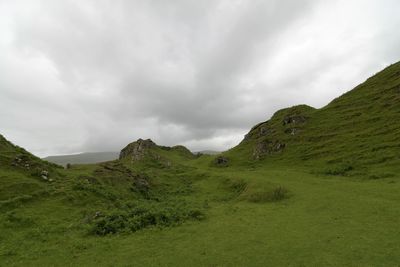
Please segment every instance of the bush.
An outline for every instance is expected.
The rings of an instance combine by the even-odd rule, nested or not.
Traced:
[[[232,181],[230,185],[230,187],[234,192],[239,194],[245,190],[247,186],[247,183],[243,180],[239,179],[241,180]]]
[[[227,198],[222,200],[229,200],[233,198],[237,198],[239,200],[245,200],[251,202],[259,203],[264,202],[273,202],[282,200],[289,197],[288,190],[282,186],[270,183],[265,181],[261,182],[249,181],[247,182],[243,179],[224,179],[223,184],[224,188],[228,190],[232,194]]]
[[[342,164],[334,166],[333,166],[324,170],[323,169],[323,174],[328,175],[340,176],[344,176],[350,171],[354,170],[354,167],[350,164]]]
[[[149,227],[165,227],[177,225],[187,220],[200,220],[204,219],[204,214],[202,211],[195,209],[182,209],[176,206],[144,205],[143,206],[132,208],[128,210],[119,210],[107,215],[102,216],[94,220],[90,233],[101,236],[123,232],[134,232]]]
[[[270,198],[271,201],[278,201],[283,199],[287,197],[287,191],[284,187],[280,186],[279,186],[273,190],[271,195]]]
[[[245,199],[251,202],[257,203],[268,202],[276,202],[284,199],[288,197],[288,190],[282,186],[278,186],[274,188],[269,190],[255,190],[255,192],[247,192],[244,196]]]

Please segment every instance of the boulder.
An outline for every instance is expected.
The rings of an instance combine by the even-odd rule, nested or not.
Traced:
[[[41,173],[41,177],[42,179],[47,181],[48,179],[49,174],[47,170],[42,170]]]
[[[227,166],[229,162],[228,158],[227,158],[223,156],[219,156],[215,158],[214,163],[219,166]]]

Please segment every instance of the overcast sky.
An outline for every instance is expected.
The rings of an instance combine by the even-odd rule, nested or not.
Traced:
[[[182,144],[193,150],[213,149],[224,150],[236,145],[254,124],[268,119],[278,109],[298,104],[306,104],[320,108],[389,64],[400,60],[400,0],[358,0],[328,1],[306,0],[233,0],[227,1],[169,0],[126,1],[120,0],[34,0],[0,0],[0,133],[13,142],[40,156],[91,151],[118,151],[128,143],[139,138],[150,138],[162,145]]]

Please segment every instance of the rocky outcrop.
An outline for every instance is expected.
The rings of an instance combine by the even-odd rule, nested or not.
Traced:
[[[301,132],[301,130],[297,128],[287,128],[284,132],[287,134],[294,135],[299,134],[297,133]]]
[[[268,155],[281,152],[286,146],[285,144],[279,141],[272,141],[266,140],[261,142],[260,142],[254,147],[253,154],[253,158],[256,159],[261,159]]]
[[[157,146],[151,139],[142,140],[144,139],[139,139],[136,141],[131,143],[121,150],[119,157],[120,161],[122,159],[129,158],[133,160],[131,161],[138,161],[142,159],[143,159],[150,149]]]
[[[229,162],[228,158],[227,158],[223,156],[219,156],[215,158],[214,163],[218,166],[227,166]]]
[[[305,116],[298,115],[295,115],[291,116],[285,116],[283,120],[283,125],[294,124],[298,124],[305,123],[307,119]]]
[[[272,133],[273,131],[274,130],[265,126],[261,126],[259,129],[259,137],[264,136],[266,136]]]
[[[171,147],[167,146],[160,146],[155,143],[150,139],[142,140],[144,139],[138,139],[138,140],[129,144],[124,148],[120,151],[119,160],[129,159],[132,163],[135,162],[142,161],[146,159],[148,163],[152,162],[156,162],[162,167],[171,167],[173,164],[173,157],[178,156],[187,159],[191,159],[195,158],[194,154],[184,146],[180,145],[175,146]]]
[[[244,137],[243,141],[245,141],[249,140],[253,138],[257,138],[265,136],[268,136],[274,133],[274,129],[273,129],[268,125],[269,123],[268,121],[259,124],[253,127]]]

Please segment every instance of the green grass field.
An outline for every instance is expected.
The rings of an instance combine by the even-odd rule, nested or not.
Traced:
[[[84,202],[73,192],[56,192],[42,199],[36,198],[22,204],[16,209],[3,211],[1,219],[1,262],[6,265],[66,266],[89,265],[122,266],[136,265],[157,266],[161,265],[180,266],[266,266],[397,266],[400,259],[399,233],[398,228],[400,221],[400,187],[397,177],[377,180],[348,179],[341,177],[329,177],[313,175],[302,169],[268,166],[255,170],[236,169],[208,170],[192,184],[192,192],[187,196],[178,196],[190,203],[204,209],[205,218],[201,220],[190,220],[176,226],[166,227],[151,227],[133,233],[129,232],[99,236],[90,234],[84,221],[85,214],[108,209],[106,201],[90,195]],[[288,190],[288,198],[278,201],[253,202],[244,196],[257,192],[266,193],[275,185],[280,185]],[[230,185],[230,180],[239,180],[247,184],[242,191],[236,192]]]
[[[99,164],[77,165],[64,169],[41,160],[0,137],[0,266],[400,266],[400,104],[400,63],[396,63],[321,109],[314,109],[303,105],[279,111],[268,121],[255,126],[238,146],[219,155],[194,156],[182,147],[162,147],[157,145],[138,151],[140,158],[133,160],[131,154],[119,160]],[[138,143],[134,143],[128,150],[136,151]],[[217,160],[222,157],[223,165]]]

